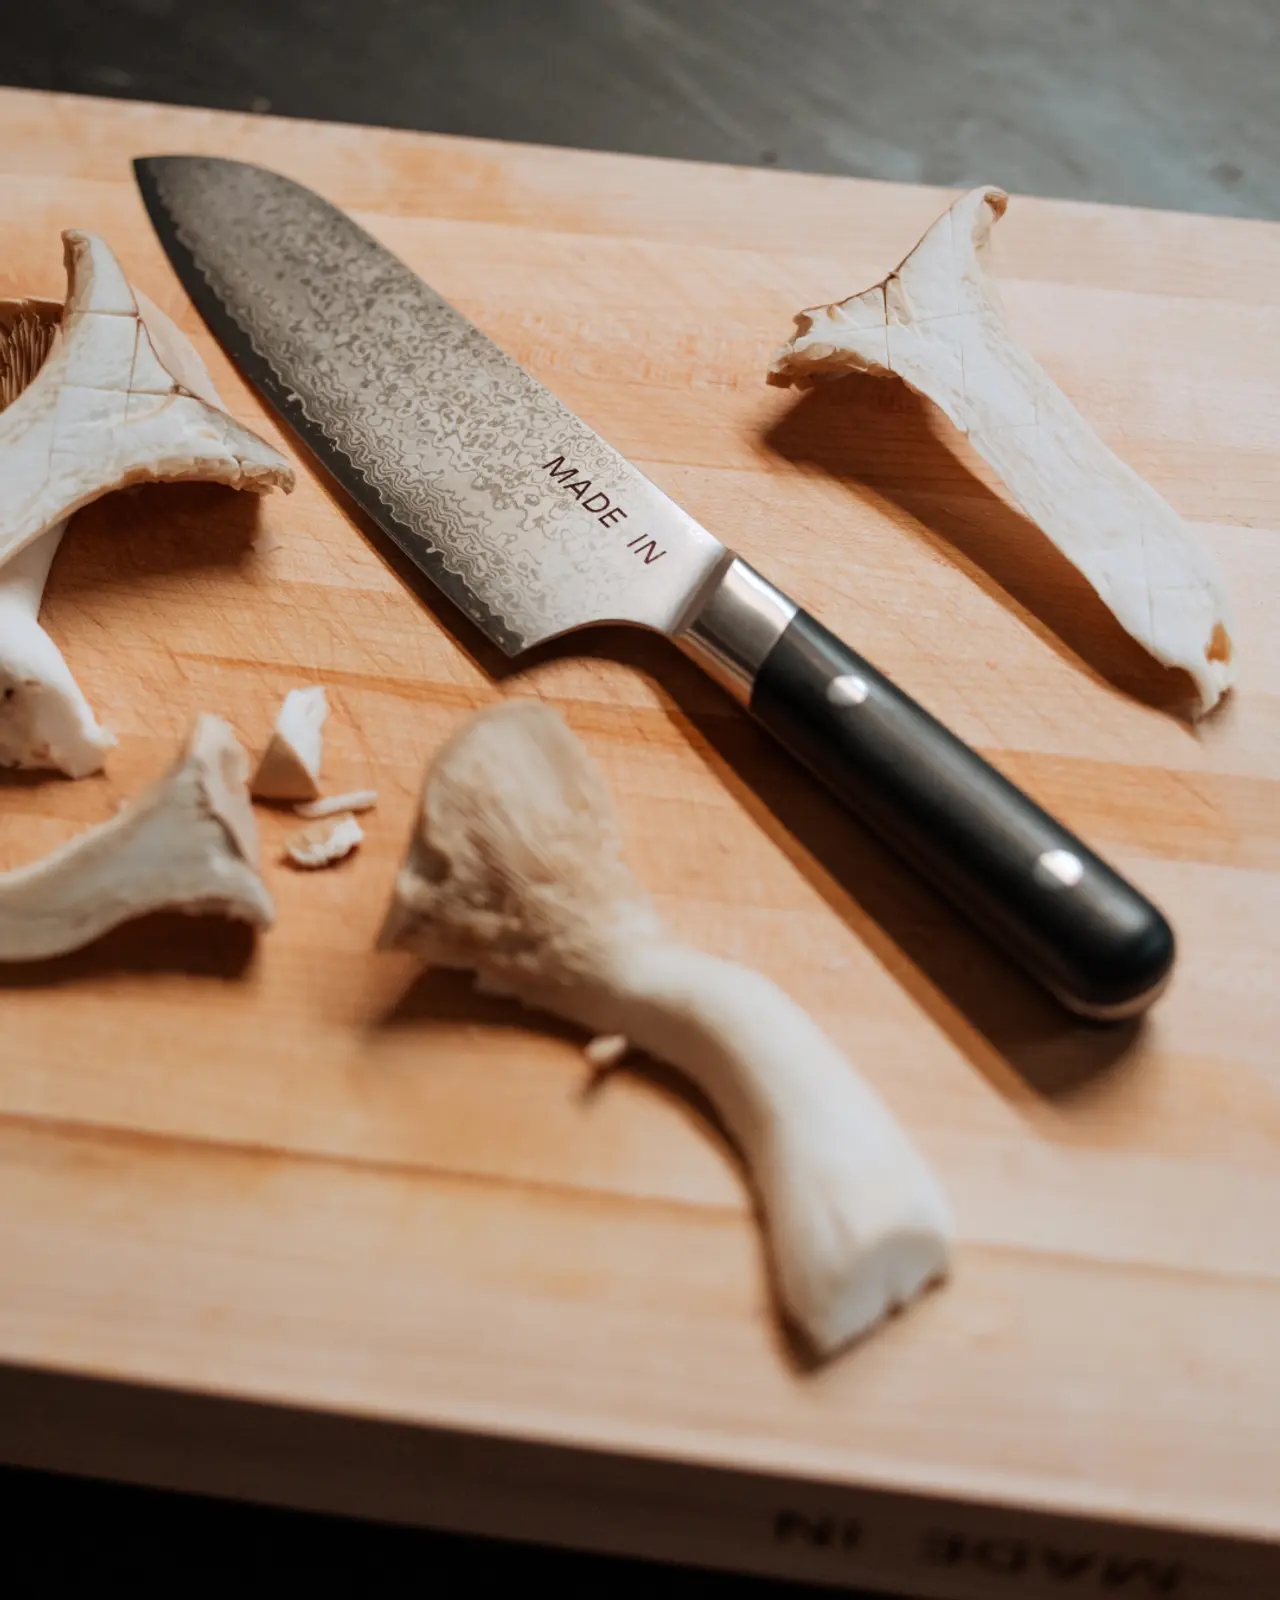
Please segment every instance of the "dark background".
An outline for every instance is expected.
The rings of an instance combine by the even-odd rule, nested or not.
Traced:
[[[22,0],[0,0],[0,83],[577,146],[952,185],[992,181],[1021,192],[1280,218],[1280,117],[1276,114],[1280,0],[632,0]],[[427,1586],[663,1594],[744,1600],[804,1592],[782,1586],[81,1482],[0,1468],[0,1518],[6,1534],[0,1583],[11,1595],[66,1595],[91,1583],[128,1593],[299,1590],[324,1580],[378,1594]]]
[[[1280,217],[1280,122],[1275,111],[1280,19],[1278,0],[0,0],[0,81],[33,87],[636,152],[953,185],[993,181],[1017,191],[1207,211]]]

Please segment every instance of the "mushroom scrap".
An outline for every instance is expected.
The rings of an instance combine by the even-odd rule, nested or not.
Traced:
[[[327,815],[292,834],[285,842],[284,857],[295,867],[314,870],[332,865],[350,855],[364,839],[364,832],[355,816],[345,811]]]
[[[227,414],[196,351],[170,318],[127,283],[115,256],[100,238],[71,230],[63,235],[69,286],[65,306],[33,299],[0,302],[0,765],[56,768],[75,778],[98,770],[114,740],[98,723],[59,652],[37,619],[45,581],[68,520],[75,510],[114,489],[150,481],[204,480],[257,491],[293,487],[293,473],[283,455]]]
[[[937,405],[1002,477],[1016,501],[1066,558],[1079,569],[1125,629],[1163,665],[1185,670],[1195,682],[1203,712],[1216,703],[1235,678],[1229,601],[1224,580],[1211,554],[1165,501],[1097,437],[1066,397],[1013,336],[982,260],[992,227],[1008,205],[1004,191],[986,186],[965,194],[932,226],[898,268],[880,283],[841,302],[807,309],[795,316],[796,332],[774,357],[769,382],[804,387],[851,372],[897,376]]]
[[[298,815],[308,820],[319,820],[331,817],[343,812],[363,812],[373,809],[379,797],[376,790],[364,789],[327,796],[295,804],[294,809]]]
[[[828,1354],[865,1331],[947,1272],[953,1231],[947,1205],[934,1175],[880,1099],[812,1020],[767,978],[684,944],[668,931],[623,861],[609,792],[586,752],[555,713],[536,701],[503,702],[473,719],[442,749],[427,772],[420,814],[380,939],[383,948],[408,948],[432,964],[473,970],[480,983],[585,1027],[600,1043],[590,1048],[602,1065],[619,1058],[629,1042],[682,1070],[715,1105],[749,1168],[764,1213],[780,1296],[790,1316],[818,1353]]]
[[[258,839],[246,788],[248,758],[224,720],[206,715],[198,718],[182,759],[171,771],[112,817],[34,863],[0,875],[0,961],[49,958],[82,947],[124,921],[161,909],[220,914],[259,927],[270,927],[275,914],[271,898],[258,872]]]
[[[322,685],[291,690],[286,696],[278,714],[271,738],[256,768],[251,783],[251,792],[257,798],[285,801],[310,801],[320,796],[318,782],[323,756],[323,728],[329,714],[326,692]]]

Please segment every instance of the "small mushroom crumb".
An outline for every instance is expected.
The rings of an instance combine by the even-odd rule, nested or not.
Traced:
[[[418,820],[380,938],[381,948],[406,948],[432,964],[472,970],[483,984],[588,1029],[593,1041],[623,1040],[682,1071],[716,1107],[745,1161],[759,1195],[781,1302],[817,1353],[831,1355],[948,1272],[953,1231],[948,1206],[934,1174],[874,1090],[808,1016],[766,977],[682,943],[668,930],[622,860],[612,802],[601,775],[563,721],[540,701],[505,701],[473,718],[441,750],[427,772]]]
[[[590,1065],[603,1071],[618,1065],[629,1052],[631,1044],[623,1034],[601,1034],[590,1039],[584,1047],[584,1056]]]
[[[295,866],[306,869],[317,869],[333,864],[349,855],[364,840],[363,830],[354,816],[346,812],[319,821],[291,835],[285,845],[285,856]]]
[[[167,316],[129,285],[109,247],[91,233],[63,234],[68,284],[66,304],[32,299],[0,301],[0,691],[0,725],[0,765],[54,769],[76,778],[98,771],[115,740],[97,721],[63,657],[37,619],[50,568],[72,512],[111,491],[147,482],[203,479],[257,491],[293,487],[293,473],[283,455],[228,415],[195,349]]]
[[[371,810],[377,805],[377,790],[367,789],[297,803],[294,808],[298,815],[308,820],[318,820],[344,811],[353,813]]]
[[[283,801],[311,801],[319,797],[318,781],[323,755],[323,727],[329,715],[326,693],[322,686],[311,686],[289,691],[278,714],[272,736],[254,774],[250,787],[255,798]]]
[[[1028,517],[1084,576],[1126,631],[1163,665],[1188,672],[1199,693],[1200,711],[1208,711],[1231,685],[1236,674],[1226,582],[1210,550],[1159,494],[1102,442],[1054,382],[1015,339],[983,261],[992,228],[1007,208],[1008,196],[996,187],[981,187],[964,195],[928,230],[898,268],[881,282],[838,303],[808,308],[795,317],[796,331],[773,359],[769,382],[802,387],[857,371],[877,377],[893,375],[934,403],[998,473]]]
[[[181,761],[165,776],[107,820],[34,863],[0,875],[0,961],[42,959],[78,949],[124,921],[161,909],[220,914],[259,927],[271,926],[275,908],[257,869],[258,837],[245,785],[248,759],[227,724],[216,716],[199,717]]]

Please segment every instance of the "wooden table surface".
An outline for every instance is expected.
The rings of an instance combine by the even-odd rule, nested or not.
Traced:
[[[258,749],[287,688],[317,680],[330,690],[326,785],[380,790],[360,855],[328,874],[292,875],[276,862],[287,818],[260,813],[278,926],[255,946],[235,929],[168,918],[120,931],[81,956],[0,972],[0,1360],[12,1365],[805,1479],[1267,1539],[1280,1535],[1280,594],[1280,226],[1016,199],[996,235],[996,262],[1017,331],[1102,435],[1190,520],[1226,569],[1239,615],[1240,685],[1221,714],[1194,730],[1170,711],[1176,687],[1147,663],[943,423],[896,385],[866,380],[802,399],[764,387],[763,371],[794,309],[877,281],[947,202],[938,191],[30,94],[0,92],[0,293],[62,296],[60,228],[93,229],[198,344],[230,408],[296,455],[201,325],[152,235],[128,168],[134,154],[202,150],[273,165],[345,206],[695,515],[856,645],[1128,872],[1172,917],[1182,948],[1175,984],[1142,1026],[1088,1028],[1041,999],[824,798],[719,691],[660,641],[620,631],[505,664],[444,605],[424,607],[305,458],[290,499],[179,485],[116,496],[81,513],[53,572],[46,621],[119,745],[99,778],[0,783],[0,866],[31,860],[102,816],[169,763],[196,712],[219,711]],[[463,717],[498,694],[543,696],[560,706],[613,783],[631,862],[682,935],[765,970],[808,1007],[880,1089],[945,1176],[963,1232],[954,1283],[862,1346],[811,1372],[781,1336],[741,1176],[716,1133],[666,1083],[623,1072],[590,1090],[579,1038],[372,949],[428,756]]]

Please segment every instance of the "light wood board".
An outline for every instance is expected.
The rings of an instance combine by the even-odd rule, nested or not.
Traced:
[[[380,790],[360,855],[328,874],[293,875],[276,862],[288,818],[260,813],[278,926],[254,948],[234,930],[173,920],[120,932],[81,956],[0,974],[0,1360],[70,1373],[828,1483],[1266,1539],[1280,1535],[1280,409],[1280,226],[1016,199],[997,232],[996,262],[1017,331],[1102,435],[1192,521],[1228,572],[1239,614],[1240,686],[1220,716],[1194,731],[1169,711],[1170,690],[948,429],[895,385],[867,380],[806,400],[765,388],[762,373],[795,308],[876,282],[948,201],[940,191],[7,92],[0,94],[0,293],[62,296],[60,228],[94,229],[198,345],[230,407],[299,459],[299,486],[289,499],[181,485],[113,497],[78,516],[50,584],[46,621],[119,744],[103,777],[0,783],[0,867],[30,860],[109,812],[169,763],[197,711],[220,711],[257,750],[288,687],[319,680],[330,690],[326,784]],[[163,151],[208,151],[275,166],[346,207],[670,493],[1109,855],[1167,910],[1181,941],[1176,982],[1142,1027],[1077,1025],[1032,991],[853,825],[709,683],[661,642],[632,633],[578,640],[513,667],[408,591],[349,512],[255,400],[188,304],[148,224],[127,163]],[[590,1092],[579,1039],[372,949],[427,757],[463,717],[498,694],[543,696],[561,707],[615,788],[631,863],[681,934],[766,971],[809,1008],[881,1090],[943,1172],[964,1236],[953,1284],[823,1371],[806,1371],[780,1332],[742,1179],[717,1135],[667,1087],[622,1072]]]

